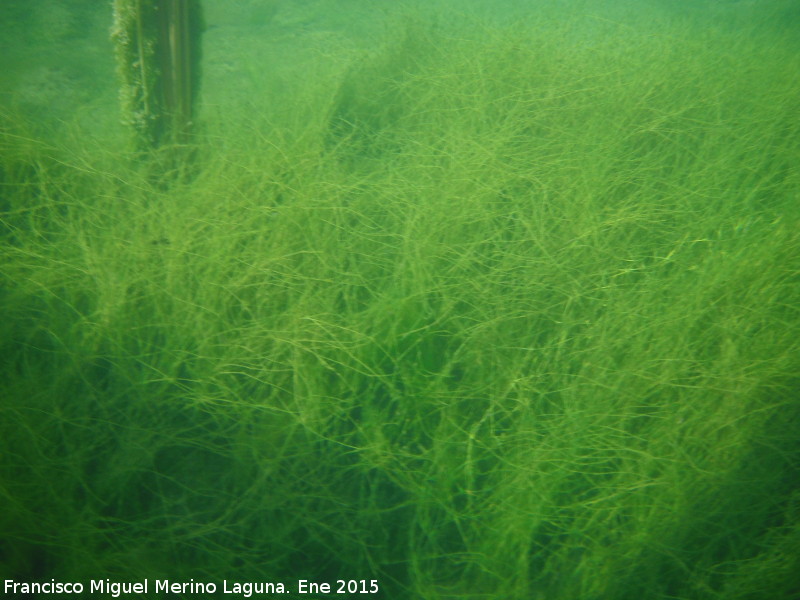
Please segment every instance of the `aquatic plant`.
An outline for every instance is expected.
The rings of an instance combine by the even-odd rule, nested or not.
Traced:
[[[258,581],[378,579],[384,598],[552,600],[586,599],[789,600],[797,588],[800,480],[800,296],[798,58],[789,39],[671,22],[622,23],[589,17],[492,26],[483,21],[411,28],[362,54],[327,42],[313,65],[325,78],[295,68],[266,79],[260,58],[252,58],[250,93],[208,120],[208,140],[198,151],[196,178],[160,187],[119,154],[80,135],[36,139],[15,116],[4,115],[0,136],[0,252],[0,396],[0,562],[8,579],[83,578]],[[272,102],[277,80],[291,92],[292,104]]]

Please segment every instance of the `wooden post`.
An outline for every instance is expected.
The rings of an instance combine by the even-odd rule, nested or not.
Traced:
[[[121,84],[121,98],[125,122],[134,129],[137,149],[143,152],[163,149],[171,157],[170,162],[178,161],[179,147],[187,145],[192,133],[194,107],[199,84],[200,38],[203,26],[200,0],[114,0],[114,22],[112,37],[116,44],[116,55]]]

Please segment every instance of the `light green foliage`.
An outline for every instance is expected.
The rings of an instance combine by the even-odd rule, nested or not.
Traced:
[[[798,581],[800,286],[798,58],[777,38],[689,30],[684,22],[633,27],[589,16],[492,28],[484,24],[435,26],[411,19],[365,57],[327,45],[318,65],[333,65],[326,77],[305,78],[291,107],[249,97],[245,107],[208,115],[208,144],[198,152],[197,177],[164,190],[84,140],[37,141],[20,129],[2,130],[2,262],[0,487],[3,572],[8,576],[155,578],[210,580],[379,579],[386,598],[552,600],[789,599]]]

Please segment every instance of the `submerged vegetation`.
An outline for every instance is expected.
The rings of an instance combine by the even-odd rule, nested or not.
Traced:
[[[196,177],[166,186],[152,181],[123,150],[62,131],[48,138],[25,129],[24,118],[5,111],[0,134],[0,299],[3,315],[0,325],[0,570],[6,579],[264,581],[378,579],[384,598],[573,600],[610,599],[780,600],[796,592],[800,570],[800,85],[800,59],[780,36],[668,22],[637,28],[599,17],[543,19],[504,26],[469,24],[434,27],[410,18],[369,54],[322,43],[317,64],[331,67],[294,88],[295,102],[258,104],[258,94],[223,112],[210,109],[196,149]]]

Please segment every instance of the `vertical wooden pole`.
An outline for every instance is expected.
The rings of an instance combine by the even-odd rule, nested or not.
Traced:
[[[192,131],[194,99],[197,85],[196,78],[199,49],[196,45],[194,31],[197,7],[198,2],[189,0],[164,0],[162,8],[163,12],[159,21],[161,32],[163,84],[165,107],[171,121],[169,129],[176,143],[185,143]]]
[[[172,163],[189,158],[180,154],[179,147],[187,145],[191,137],[196,99],[199,84],[200,38],[203,29],[200,0],[114,0],[114,24],[112,35],[116,45],[116,55],[121,84],[121,98],[125,121],[134,129],[137,148],[142,152],[165,151]],[[172,164],[170,168],[180,168],[179,164]]]

